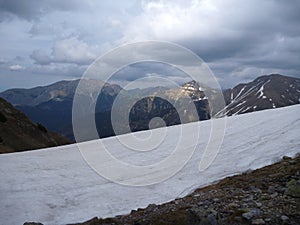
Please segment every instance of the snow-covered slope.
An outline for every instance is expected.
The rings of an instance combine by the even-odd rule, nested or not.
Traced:
[[[228,118],[225,138],[221,148],[216,158],[209,168],[203,172],[199,172],[198,167],[202,155],[201,150],[195,152],[192,158],[182,170],[171,178],[159,184],[143,187],[130,187],[112,183],[101,177],[92,170],[83,159],[76,144],[67,146],[29,152],[0,155],[0,197],[1,201],[0,208],[0,224],[11,225],[22,224],[26,221],[38,221],[47,224],[62,224],[87,220],[95,216],[105,217],[128,213],[133,209],[146,206],[151,203],[162,203],[186,194],[197,187],[204,186],[216,181],[224,177],[245,171],[249,169],[255,169],[272,163],[285,155],[293,156],[300,151],[300,105],[251,113]],[[169,154],[176,143],[176,141],[169,138],[157,151],[144,153],[151,164]],[[209,136],[210,120],[197,123],[186,124],[182,126],[200,126],[203,133],[197,149],[201,149]],[[132,160],[119,145],[116,136],[105,140],[108,145],[116,147],[114,154],[124,160]],[[176,136],[180,126],[167,127],[169,137]],[[92,149],[98,143],[94,141],[82,143]]]

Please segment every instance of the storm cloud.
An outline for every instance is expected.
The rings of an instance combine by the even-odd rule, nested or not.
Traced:
[[[91,62],[104,53],[120,45],[137,41],[152,40],[168,41],[177,43],[191,50],[204,60],[210,67],[223,87],[231,87],[239,82],[246,82],[260,75],[274,73],[300,77],[300,1],[296,0],[284,1],[271,0],[265,1],[254,0],[250,1],[228,0],[203,0],[185,1],[181,0],[169,1],[165,0],[117,1],[110,2],[90,0],[86,1],[74,0],[46,0],[34,1],[0,0],[0,49],[1,53],[0,74],[1,80],[10,76],[11,82],[7,81],[0,88],[5,89],[24,84],[19,76],[24,76],[32,80],[31,86],[43,84],[43,77],[46,82],[78,77]],[[139,77],[139,73],[152,70],[156,74],[177,73],[171,69],[161,68],[156,65],[144,64],[145,69],[137,65],[132,66],[120,72],[123,80],[129,81]],[[24,60],[17,60],[18,56]],[[36,80],[37,75],[42,78]]]

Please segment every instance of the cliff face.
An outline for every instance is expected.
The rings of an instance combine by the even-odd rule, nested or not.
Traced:
[[[67,139],[55,133],[48,130],[41,124],[36,124],[32,122],[27,118],[25,114],[14,108],[11,104],[4,100],[5,99],[0,98],[0,153],[6,153],[22,151],[50,147],[61,145],[70,143]]]

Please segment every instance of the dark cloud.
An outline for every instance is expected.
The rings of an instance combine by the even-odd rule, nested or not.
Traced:
[[[173,41],[182,45],[190,49],[200,56],[203,60],[211,65],[213,70],[217,75],[220,80],[226,81],[226,85],[231,82],[231,86],[241,80],[248,80],[249,77],[258,76],[264,73],[268,73],[278,71],[287,75],[291,75],[300,74],[299,62],[300,58],[300,25],[300,1],[295,0],[289,1],[278,1],[274,0],[264,1],[252,0],[254,1],[245,1],[230,0],[226,1],[195,1],[192,3],[188,3],[180,1],[151,1],[144,4],[143,13],[138,20],[133,22],[129,27],[126,40],[133,38],[138,39],[149,38]],[[132,28],[138,26],[145,28],[140,30]]]
[[[27,0],[23,1],[17,0],[0,0],[0,18],[4,19],[5,16],[10,14],[18,17],[22,19],[31,20],[36,20],[41,16],[53,11],[64,11],[77,10],[84,6],[80,0],[67,0],[69,1],[63,0]]]
[[[137,41],[152,40],[172,41],[190,49],[207,62],[224,87],[230,87],[240,82],[246,82],[262,74],[279,73],[300,77],[300,0],[283,1],[271,0],[264,1],[258,0],[245,1],[235,0],[188,1],[180,0],[119,1],[43,0],[0,0],[0,29],[4,31],[0,38],[1,43],[0,50],[6,58],[0,61],[1,68],[6,68],[6,73],[15,72],[10,70],[9,66],[15,65],[12,69],[18,69],[17,65],[26,67],[22,72],[28,72],[28,77],[32,73],[48,75],[57,73],[61,76],[71,77],[82,73],[83,67],[91,63],[98,56],[112,49],[120,44]],[[116,76],[119,80],[128,82],[149,74],[171,75],[180,77],[178,70],[162,64],[137,63],[126,67],[118,72]],[[180,63],[188,64],[188,60],[176,52],[172,52],[167,49],[152,49],[150,53],[171,58]]]
[[[36,64],[45,65],[47,65],[51,63],[51,59],[48,54],[44,51],[40,49],[38,50],[34,50],[30,56],[30,58],[34,60]]]

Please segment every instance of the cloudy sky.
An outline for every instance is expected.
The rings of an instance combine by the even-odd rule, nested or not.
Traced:
[[[99,56],[120,45],[137,41],[152,40],[168,41],[176,43],[190,49],[202,58],[209,66],[218,79],[222,87],[231,87],[239,82],[247,82],[260,75],[274,73],[300,77],[300,0],[283,1],[277,0],[225,0],[192,0],[188,1],[124,0],[115,1],[79,0],[0,0],[0,90],[16,87],[29,87],[48,84],[59,80],[79,78],[90,64]],[[128,71],[132,73],[139,73],[141,65],[134,65]],[[154,73],[159,73],[160,66],[154,66]],[[130,74],[131,79],[136,75]]]

